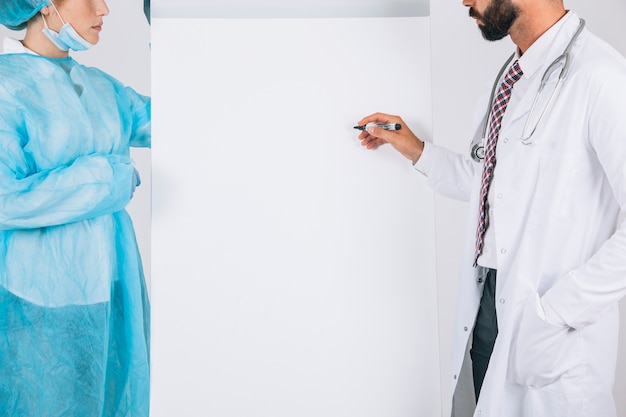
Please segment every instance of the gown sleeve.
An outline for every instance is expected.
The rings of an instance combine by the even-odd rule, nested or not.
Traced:
[[[40,228],[79,221],[122,210],[129,202],[132,195],[133,163],[128,155],[98,153],[80,156],[67,165],[47,170],[37,170],[32,159],[24,149],[27,139],[24,134],[26,123],[37,122],[20,120],[16,113],[15,105],[5,101],[0,101],[0,230]]]
[[[126,87],[125,90],[129,99],[132,114],[133,130],[130,141],[130,145],[134,147],[144,147],[149,148],[151,145],[151,101],[150,97],[139,94],[130,87]]]

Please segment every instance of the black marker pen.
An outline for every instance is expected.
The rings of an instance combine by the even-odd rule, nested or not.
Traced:
[[[362,130],[366,130],[368,128],[372,126],[381,128],[387,130],[391,131],[396,130],[400,130],[401,128],[401,124],[397,123],[380,124],[376,123],[368,123],[368,124],[360,126],[354,126],[354,129]]]

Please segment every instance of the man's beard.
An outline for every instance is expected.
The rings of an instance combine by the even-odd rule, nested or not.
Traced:
[[[481,31],[483,36],[486,40],[493,41],[499,40],[508,35],[511,27],[517,18],[519,13],[518,8],[512,4],[511,0],[493,0],[493,4],[489,5],[481,16],[474,8],[470,8],[469,13],[471,17],[477,18],[482,22],[478,26]]]

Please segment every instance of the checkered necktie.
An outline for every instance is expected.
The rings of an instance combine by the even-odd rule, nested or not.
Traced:
[[[475,267],[478,259],[482,253],[484,244],[484,236],[489,224],[488,211],[488,194],[496,162],[496,146],[501,126],[501,122],[508,104],[514,84],[520,79],[523,74],[518,61],[514,61],[516,62],[511,66],[502,83],[493,102],[490,115],[489,130],[486,144],[480,195],[480,214],[476,240],[476,252],[474,262]]]

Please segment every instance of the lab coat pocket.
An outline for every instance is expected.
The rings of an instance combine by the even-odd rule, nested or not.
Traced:
[[[540,388],[553,384],[550,390],[561,391],[570,391],[567,387],[571,384],[576,385],[576,377],[581,366],[582,356],[582,339],[577,331],[566,326],[558,325],[547,322],[544,318],[538,295],[533,293],[521,308],[518,329],[512,340],[510,353],[507,379],[511,382],[525,386]]]

